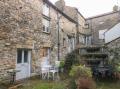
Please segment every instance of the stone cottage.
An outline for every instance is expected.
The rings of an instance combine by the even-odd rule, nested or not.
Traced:
[[[77,37],[76,42],[77,40],[77,46],[88,45],[92,44],[91,43],[91,31],[88,27],[88,25],[90,24],[86,23],[86,18],[84,18],[84,16],[80,13],[76,7],[67,6],[64,0],[59,0],[55,3],[56,7],[57,7],[62,11],[65,13],[77,22]]]
[[[84,46],[88,47],[91,46],[91,50],[92,49],[97,47],[92,47],[91,45],[99,45],[101,46],[104,42],[104,37],[103,33],[109,28],[119,22],[119,11],[115,11],[92,17],[88,18],[84,18],[77,8],[68,6],[66,6],[64,0],[57,1],[55,5],[54,5],[48,0],[1,0],[0,3],[0,77],[8,76],[7,75],[7,71],[11,69],[21,70],[16,75],[17,80],[29,77],[36,73],[36,67],[40,65],[41,61],[43,61],[43,56],[45,59],[45,61],[51,64],[54,64],[56,60],[63,60],[66,54],[72,51],[76,48],[80,48],[80,47]],[[119,42],[119,38],[115,41]]]
[[[0,76],[2,77],[7,76],[7,72],[9,69],[13,69],[20,70],[16,75],[17,80],[25,78],[32,76],[32,74],[36,72],[36,65],[37,67],[40,61],[41,63],[42,58],[45,57],[47,58],[47,62],[54,64],[54,60],[58,60],[58,52],[61,60],[67,53],[72,51],[75,47],[76,43],[77,26],[77,22],[69,16],[60,10],[50,2],[47,0],[3,0],[1,1],[0,2],[0,52]],[[58,50],[58,46],[59,48],[59,53]]]
[[[86,18],[86,23],[90,24],[89,25],[90,30],[91,28],[92,40],[92,44],[95,45],[103,45],[104,43],[104,37],[103,33],[113,26],[120,21],[119,17],[120,19],[120,12],[117,10],[110,12],[95,16],[88,18]]]

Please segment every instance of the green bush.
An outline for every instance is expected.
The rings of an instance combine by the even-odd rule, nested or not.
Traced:
[[[83,66],[85,65],[74,66],[76,65],[72,66],[72,68],[69,74],[71,76],[72,82],[70,82],[69,86],[70,84],[70,88],[67,89],[95,89],[96,87],[96,85],[93,79],[92,78],[92,72],[90,68]]]
[[[71,79],[69,82],[68,86],[66,87],[69,89],[77,89],[77,85],[74,79]]]
[[[90,77],[91,78],[92,77],[92,73],[91,69],[82,65],[78,65],[80,66],[73,66],[69,74],[70,76],[74,78],[85,77]]]
[[[76,57],[77,53],[76,55],[76,51],[74,51],[72,52],[67,54],[65,58],[65,63],[64,67],[65,71],[69,73],[69,71],[70,71],[72,66],[80,63],[79,62],[79,61]]]
[[[116,66],[115,64],[115,68],[116,72],[119,72],[120,74],[120,64],[119,62]]]
[[[60,68],[63,68],[65,64],[65,62],[66,61],[62,60],[60,62]]]
[[[120,79],[120,48],[118,47],[112,47],[114,48],[110,48],[109,51],[109,56],[110,54],[109,59],[109,64],[112,66],[112,70],[114,74],[114,78]]]

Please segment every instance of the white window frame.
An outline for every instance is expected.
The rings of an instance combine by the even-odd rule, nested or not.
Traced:
[[[48,16],[49,18],[50,11],[50,7],[47,3],[43,2],[43,15]]]
[[[43,32],[50,33],[50,21],[44,18],[43,19]]]
[[[102,30],[99,30],[99,39],[104,40],[105,38],[105,32],[108,30],[106,29]]]

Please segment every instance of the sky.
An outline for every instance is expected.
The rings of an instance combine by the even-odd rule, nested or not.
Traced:
[[[119,5],[120,7],[120,0],[65,0],[67,6],[70,6],[78,8],[78,9],[80,12],[85,18],[97,15],[105,13],[112,11],[113,6],[115,5]],[[54,3],[59,0],[48,0],[51,1],[53,3]]]

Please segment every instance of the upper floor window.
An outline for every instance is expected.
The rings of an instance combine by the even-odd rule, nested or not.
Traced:
[[[49,5],[44,2],[43,5],[43,13],[44,15],[49,17],[49,11],[50,13],[49,9],[50,11],[49,6]]]
[[[51,33],[50,32],[50,21],[44,18],[43,19],[43,32]]]
[[[91,45],[91,41],[92,37],[90,36],[85,36],[85,44],[87,45]]]
[[[105,37],[105,32],[108,30],[105,29],[103,30],[99,30],[99,39],[102,39],[102,41]]]
[[[84,45],[85,41],[85,37],[83,35],[79,35],[79,43],[83,43]]]
[[[85,25],[85,29],[89,29],[89,24],[87,22]]]

